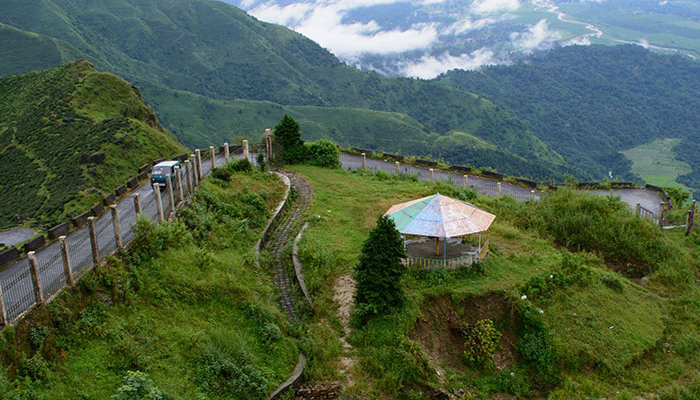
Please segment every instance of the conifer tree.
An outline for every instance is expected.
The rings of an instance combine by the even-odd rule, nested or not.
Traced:
[[[354,322],[356,326],[361,326],[375,316],[387,314],[402,307],[405,296],[400,281],[405,269],[398,258],[405,257],[405,252],[402,239],[394,224],[393,220],[386,216],[381,216],[377,221],[377,225],[370,233],[363,246],[359,262],[354,271],[354,276],[356,283]]]
[[[286,164],[292,164],[304,162],[306,154],[306,149],[300,133],[300,125],[293,118],[286,114],[285,114],[279,124],[274,127],[274,134],[277,140],[279,140],[282,147],[283,161]]]

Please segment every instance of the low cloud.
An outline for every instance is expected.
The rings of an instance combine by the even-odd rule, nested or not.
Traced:
[[[548,47],[561,38],[561,36],[558,32],[549,30],[548,24],[546,19],[542,19],[537,24],[533,25],[525,32],[520,33],[516,32],[512,33],[510,37],[513,44],[517,50],[527,54],[531,53],[536,50]]]
[[[249,11],[251,14],[262,20],[285,25],[312,39],[341,58],[355,60],[359,54],[375,54],[384,55],[426,48],[438,40],[438,30],[436,24],[420,24],[405,30],[385,30],[374,20],[364,23],[344,23],[343,19],[349,10],[381,4],[391,4],[407,1],[385,0],[348,0],[330,1],[326,0],[313,3],[292,3],[282,7],[271,2],[260,5]]]
[[[481,29],[485,27],[494,23],[498,22],[498,20],[493,18],[485,18],[474,21],[467,17],[461,20],[457,21],[441,31],[441,35],[459,35],[469,31]]]
[[[498,12],[511,11],[516,11],[520,6],[519,0],[476,0],[471,4],[470,9],[473,13],[480,14],[489,14]]]
[[[474,70],[486,65],[493,65],[497,63],[496,57],[492,51],[485,48],[481,48],[468,54],[462,54],[458,56],[453,56],[447,52],[438,56],[425,55],[415,62],[408,62],[400,67],[401,74],[405,76],[415,77],[425,79],[431,79],[449,70],[454,69]]]

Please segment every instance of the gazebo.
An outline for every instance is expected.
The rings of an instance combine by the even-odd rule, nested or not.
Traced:
[[[471,204],[438,194],[392,206],[385,214],[394,221],[404,240],[407,257],[401,261],[406,265],[427,269],[440,268],[454,268],[470,265],[487,257],[489,250],[488,230],[496,216]],[[435,238],[435,245],[432,244],[431,238]],[[486,233],[486,238],[481,237]]]

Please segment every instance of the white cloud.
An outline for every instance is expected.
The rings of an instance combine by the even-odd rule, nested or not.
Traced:
[[[474,21],[467,17],[461,20],[455,22],[440,32],[443,35],[458,35],[472,30],[476,30],[497,22],[497,20],[493,18],[485,18]]]
[[[343,23],[343,18],[349,10],[375,5],[402,2],[407,0],[320,0],[313,3],[294,3],[281,7],[271,2],[260,5],[249,12],[261,20],[285,25],[312,39],[341,58],[352,59],[363,53],[380,54],[390,54],[425,48],[434,43],[438,38],[438,31],[435,24],[420,24],[405,30],[384,30],[376,21],[372,20],[366,23]]]
[[[520,6],[519,0],[476,0],[471,4],[470,8],[473,13],[482,14],[487,14],[506,11],[516,11]]]
[[[530,27],[527,32],[519,33],[515,32],[510,35],[513,45],[520,51],[526,53],[530,53],[536,50],[550,45],[554,42],[561,38],[561,36],[558,32],[549,30],[548,24],[546,19],[542,19],[536,24]]]
[[[446,52],[439,56],[424,55],[416,62],[408,62],[400,67],[401,74],[405,76],[415,77],[425,79],[431,79],[446,71],[457,68],[467,70],[477,69],[486,65],[495,65],[497,61],[492,51],[485,48],[481,48],[468,54],[462,54],[458,56],[454,56]]]

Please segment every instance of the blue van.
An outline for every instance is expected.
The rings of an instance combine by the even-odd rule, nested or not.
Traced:
[[[165,161],[159,163],[153,167],[151,174],[151,185],[156,184],[162,187],[167,185],[166,177],[170,177],[173,187],[176,187],[175,172],[174,166],[180,166],[180,161]],[[181,176],[183,172],[181,168]]]

